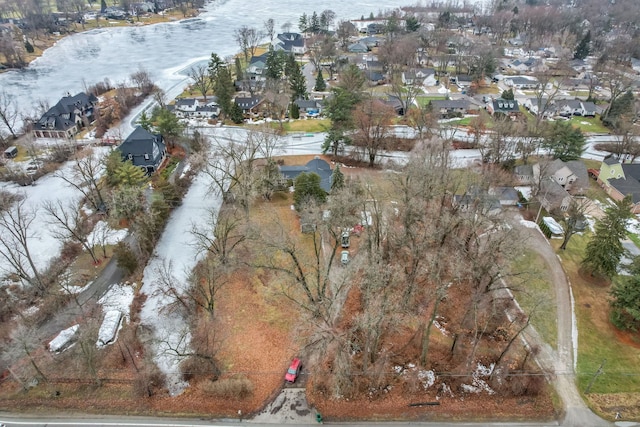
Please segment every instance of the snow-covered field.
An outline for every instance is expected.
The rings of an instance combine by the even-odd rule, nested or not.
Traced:
[[[171,302],[169,297],[162,292],[161,272],[170,264],[175,286],[179,288],[187,285],[188,274],[195,266],[197,261],[201,258],[195,245],[195,239],[190,232],[193,225],[203,227],[209,217],[207,213],[212,208],[219,209],[223,199],[210,193],[211,178],[201,172],[195,179],[191,187],[185,196],[182,204],[172,213],[164,232],[157,245],[154,255],[144,270],[141,290],[148,296],[141,312],[141,322],[151,328],[155,337],[154,360],[167,377],[167,385],[172,396],[181,393],[188,384],[183,381],[179,369],[179,360],[168,349],[188,345],[189,341],[187,333],[188,326],[180,314],[161,309]]]
[[[45,176],[36,181],[34,185],[22,187],[14,183],[0,182],[0,189],[23,197],[24,203],[23,210],[34,217],[29,225],[27,243],[37,269],[41,272],[48,267],[52,259],[59,254],[63,243],[55,234],[54,228],[51,224],[51,219],[42,208],[44,203],[61,201],[64,206],[73,203],[77,204],[80,200],[82,195],[79,191],[64,181],[61,177],[80,183],[74,173],[74,161],[68,161],[62,165],[60,169],[54,173]],[[0,273],[4,274],[14,272],[6,260],[0,257]],[[97,157],[102,157],[108,153],[109,147],[98,147],[94,149]],[[4,236],[5,231],[0,235]]]

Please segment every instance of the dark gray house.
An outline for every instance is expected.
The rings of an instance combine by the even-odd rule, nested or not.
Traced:
[[[142,167],[149,176],[158,169],[166,155],[166,147],[161,135],[157,134],[153,134],[143,128],[138,126],[116,150],[120,150],[123,161],[129,160],[136,166]]]
[[[74,96],[69,95],[64,97],[55,105],[51,108],[34,124],[33,133],[36,138],[62,138],[69,139],[79,132],[81,128],[87,126],[95,120],[98,102],[98,100],[93,94],[79,93]]]
[[[303,166],[280,166],[280,171],[285,178],[295,180],[296,177],[302,173],[315,173],[320,176],[321,180],[320,185],[328,193],[331,189],[332,171],[330,165],[324,160],[319,158],[315,158]]]

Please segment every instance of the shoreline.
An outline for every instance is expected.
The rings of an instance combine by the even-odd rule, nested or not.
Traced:
[[[176,9],[166,10],[162,15],[156,14],[152,14],[148,16],[132,17],[134,23],[126,19],[118,20],[110,20],[106,19],[94,20],[84,25],[74,22],[73,28],[63,34],[48,33],[44,38],[30,41],[36,50],[32,53],[25,53],[25,65],[22,67],[10,67],[0,68],[0,74],[15,71],[19,71],[27,69],[34,61],[43,56],[44,52],[55,45],[60,41],[68,37],[78,34],[98,29],[103,29],[107,30],[111,28],[145,26],[182,21],[198,17],[202,11],[201,9],[189,9],[185,14]],[[20,31],[16,38],[22,38],[27,36]]]

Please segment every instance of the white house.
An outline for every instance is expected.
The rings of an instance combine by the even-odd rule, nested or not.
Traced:
[[[403,84],[408,85],[415,85],[427,87],[431,86],[435,86],[437,82],[435,75],[435,70],[431,68],[422,68],[418,69],[413,69],[402,73],[402,80]]]
[[[539,84],[538,80],[534,77],[524,76],[511,76],[506,78],[505,76],[504,81],[507,86],[512,87],[518,89],[533,89],[538,88]]]

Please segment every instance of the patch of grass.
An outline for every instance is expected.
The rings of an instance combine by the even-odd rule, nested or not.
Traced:
[[[573,116],[569,121],[572,125],[578,128],[584,132],[593,133],[610,133],[609,129],[604,126],[601,122],[598,115],[594,118],[589,117]]]
[[[297,120],[290,122],[282,123],[284,132],[323,132],[327,130],[331,125],[330,119],[308,119],[306,120]],[[276,122],[271,122],[271,126],[277,129],[280,129],[280,124]]]
[[[531,323],[541,335],[553,348],[557,348],[557,320],[555,290],[544,259],[531,250],[527,250],[511,264],[512,270],[520,284],[514,283],[513,293],[520,306],[526,313],[531,315]]]
[[[640,349],[622,341],[618,332],[609,321],[609,286],[605,283],[597,283],[579,273],[580,265],[590,234],[573,236],[566,250],[559,253],[572,286],[575,299],[578,324],[578,343],[577,380],[579,391],[584,392],[602,363],[606,359],[602,374],[593,382],[591,392],[598,393],[640,392]]]
[[[433,95],[434,96],[428,95],[430,96],[420,96],[416,97],[416,101],[421,108],[426,106],[427,105],[433,100],[445,100],[447,96],[441,95],[443,96]]]
[[[629,232],[628,234],[628,238],[639,248],[640,248],[640,236],[637,235],[637,234]]]

